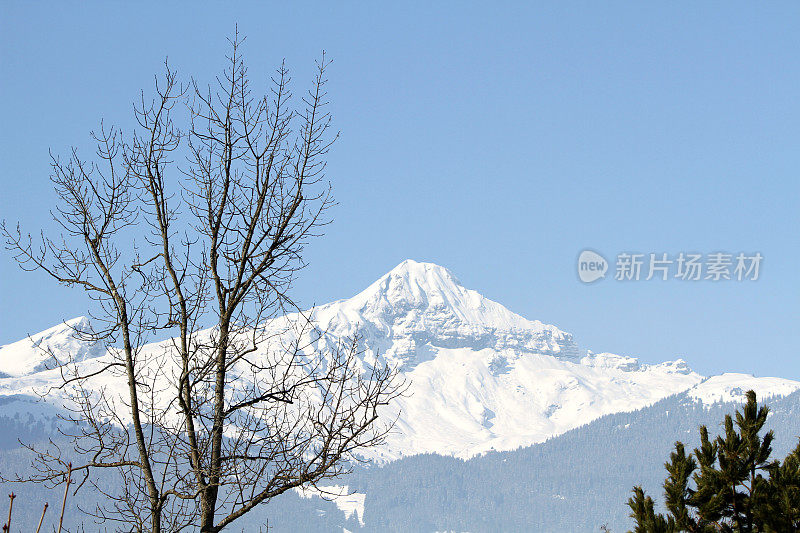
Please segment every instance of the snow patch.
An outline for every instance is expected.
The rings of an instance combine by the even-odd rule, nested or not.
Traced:
[[[756,377],[750,374],[732,373],[727,373],[711,377],[689,390],[687,396],[708,405],[718,402],[733,402],[742,403],[746,402],[746,391],[754,390],[759,400],[774,396],[783,396],[793,393],[800,388],[800,382],[774,377]]]
[[[364,508],[366,494],[350,492],[348,486],[331,485],[329,486],[313,486],[299,487],[294,490],[302,497],[300,498],[309,499],[316,496],[328,501],[333,501],[337,508],[344,513],[345,519],[349,520],[351,516],[355,515],[361,526],[363,526]]]

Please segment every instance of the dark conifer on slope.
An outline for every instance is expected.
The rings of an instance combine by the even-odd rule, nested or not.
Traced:
[[[784,532],[800,530],[800,445],[782,462],[770,459],[774,434],[770,429],[763,437],[758,436],[769,415],[769,407],[757,405],[755,392],[748,391],[746,405],[732,417],[726,414],[724,421],[724,434],[711,441],[706,426],[700,428],[701,446],[687,456],[682,442],[676,442],[675,449],[665,466],[669,474],[664,484],[667,515],[655,513],[653,499],[648,497],[640,486],[634,487],[629,503],[636,525],[634,533],[711,532]]]

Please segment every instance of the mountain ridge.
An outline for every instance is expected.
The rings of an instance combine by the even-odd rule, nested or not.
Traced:
[[[396,367],[409,384],[408,394],[382,412],[389,419],[397,418],[397,424],[386,445],[365,458],[386,461],[421,453],[436,453],[466,458],[493,450],[509,450],[541,442],[608,414],[640,409],[666,397],[696,389],[695,402],[712,403],[716,399],[737,399],[746,387],[757,388],[760,395],[775,390],[785,394],[800,388],[798,381],[733,374],[708,378],[694,372],[683,359],[648,365],[630,356],[587,351],[581,358],[572,334],[538,320],[530,320],[462,285],[450,270],[435,264],[406,260],[352,297],[323,305],[306,312],[316,333],[324,333],[313,347],[319,351],[335,350],[341,337],[360,337],[361,363],[366,367],[382,360]],[[74,327],[91,328],[87,320],[81,317],[0,349],[0,396],[26,394],[59,378],[59,372],[45,370],[53,364],[36,346],[72,352],[83,366],[100,364],[106,351],[101,347],[81,342],[70,335]],[[154,353],[169,345],[165,340],[144,347]],[[293,318],[287,315],[274,323],[277,329]],[[58,403],[55,395],[47,401]]]

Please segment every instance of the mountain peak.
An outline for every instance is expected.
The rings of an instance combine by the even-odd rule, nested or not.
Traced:
[[[371,287],[375,286],[385,279],[400,279],[405,280],[416,285],[423,290],[450,290],[454,287],[458,287],[463,288],[462,284],[454,274],[447,268],[437,264],[428,262],[419,262],[412,259],[406,259],[388,272],[379,278]]]
[[[382,276],[363,291],[347,301],[348,307],[356,307],[362,314],[391,321],[405,315],[417,320],[436,315],[442,318],[446,317],[464,325],[495,328],[500,330],[539,328],[543,325],[537,321],[529,321],[473,290],[465,288],[451,271],[440,265],[407,259]]]
[[[429,262],[421,262],[410,259],[406,259],[388,272],[385,276],[416,277],[435,277],[441,279],[446,279],[455,285],[460,285],[460,281],[456,278],[450,270],[440,265]]]
[[[367,348],[383,355],[396,356],[404,361],[418,363],[427,359],[433,348],[511,349],[518,353],[540,353],[577,359],[577,349],[570,335],[553,326],[526,319],[471,289],[465,288],[451,271],[439,265],[407,259],[385,274],[356,296],[318,308],[315,315],[325,330],[341,336],[350,336],[356,333],[363,337]]]
[[[78,361],[101,355],[106,351],[101,345],[88,342],[80,338],[80,333],[91,333],[92,329],[88,318],[81,316],[69,320],[29,337],[10,344],[0,346],[0,375],[13,376],[17,377],[56,367],[60,363],[58,359],[54,359],[53,354],[58,354],[58,358]]]
[[[451,307],[454,312],[458,314],[475,305],[480,305],[479,298],[471,297],[480,295],[463,287],[456,277],[447,268],[431,263],[419,262],[407,259],[382,276],[363,291],[350,300],[377,311],[386,304],[405,309],[431,306],[440,308]]]

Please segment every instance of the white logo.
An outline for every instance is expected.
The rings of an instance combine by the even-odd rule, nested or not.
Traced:
[[[585,250],[580,253],[578,260],[578,275],[581,281],[585,283],[590,283],[605,277],[605,274],[608,269],[608,264],[605,258],[596,252],[589,250]]]

